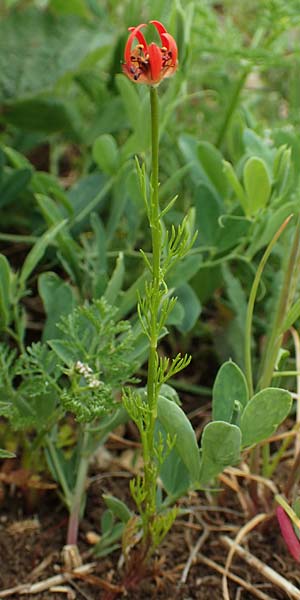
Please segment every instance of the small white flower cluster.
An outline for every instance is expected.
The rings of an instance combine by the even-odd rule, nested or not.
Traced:
[[[81,362],[82,361],[77,361],[75,365],[75,367],[76,371],[83,375],[88,383],[88,387],[93,388],[97,388],[101,386],[102,382],[100,381],[94,376],[93,371],[88,365]]]

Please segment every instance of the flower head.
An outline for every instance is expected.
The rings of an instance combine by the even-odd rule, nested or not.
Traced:
[[[124,54],[125,62],[123,65],[123,72],[133,81],[137,83],[144,83],[150,85],[157,85],[165,78],[172,76],[176,70],[177,66],[177,46],[174,38],[170,35],[159,21],[150,21],[154,26],[159,34],[162,46],[159,46],[153,42],[148,45],[141,31],[142,28],[146,27],[146,24],[141,24],[136,27],[129,27],[130,34],[127,41]],[[138,43],[133,47],[135,38]]]

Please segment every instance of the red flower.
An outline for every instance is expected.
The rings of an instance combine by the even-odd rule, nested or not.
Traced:
[[[141,24],[136,27],[129,27],[130,34],[126,44],[124,54],[125,62],[123,65],[123,72],[133,81],[137,83],[144,83],[150,85],[155,85],[160,83],[162,79],[172,76],[176,70],[177,66],[177,46],[174,38],[170,35],[159,21],[149,21],[154,25],[157,30],[161,40],[162,45],[160,48],[154,41],[148,45],[141,31],[147,24]],[[137,39],[138,44],[132,47],[135,39]]]

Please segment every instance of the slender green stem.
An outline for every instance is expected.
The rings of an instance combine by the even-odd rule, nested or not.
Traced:
[[[300,376],[300,371],[294,371],[290,370],[292,371],[277,371],[273,372],[272,377],[273,378],[277,378],[283,376],[287,377],[288,376]]]
[[[5,241],[17,243],[23,243],[34,244],[39,238],[35,236],[26,235],[22,235],[5,233],[0,233],[0,239],[1,241]]]
[[[247,309],[245,329],[245,369],[249,392],[250,396],[252,396],[254,391],[252,371],[251,350],[251,344],[252,338],[251,334],[254,306],[259,285],[264,268],[275,244],[288,223],[291,217],[288,217],[278,230],[269,244],[258,266],[252,286],[249,298]],[[272,366],[272,373],[274,369],[274,363]]]
[[[300,222],[299,218],[289,258],[284,280],[279,299],[278,306],[273,324],[268,340],[262,365],[261,376],[259,380],[259,388],[262,389],[266,387],[271,383],[280,347],[282,342],[283,334],[282,326],[289,307],[293,299],[295,284],[295,274],[299,271]]]
[[[158,102],[158,97],[156,88],[150,87],[151,111],[152,154],[152,163],[151,186],[152,190],[151,197],[151,208],[150,206],[151,222],[152,250],[152,296],[151,321],[151,333],[150,348],[148,366],[148,375],[147,388],[148,402],[151,410],[155,409],[155,382],[157,345],[158,339],[157,322],[159,305],[160,287],[160,271],[161,249],[161,231],[159,215],[158,181],[159,169],[158,161],[159,143],[159,125]]]
[[[278,451],[272,456],[272,460],[270,461],[269,462],[264,471],[264,475],[268,478],[272,478],[273,474],[285,453],[294,440],[294,436],[292,435],[289,437],[285,438],[285,439],[282,443]],[[266,445],[269,447],[269,444]]]
[[[216,145],[219,148],[222,144],[225,136],[239,101],[241,93],[245,84],[247,77],[252,67],[247,66],[242,73],[242,74],[238,80],[232,94],[232,96],[226,112],[217,138]]]
[[[241,74],[234,87],[230,101],[226,112],[220,128],[216,143],[217,148],[221,146],[223,142],[229,126],[238,105],[241,93],[243,89],[248,76],[251,71],[253,67],[253,64],[248,64],[244,66]],[[263,39],[265,34],[265,29],[262,27],[257,29],[250,44],[250,48],[254,49],[258,47],[269,47],[273,40],[278,36],[275,34],[273,38],[266,39],[263,43]]]
[[[159,112],[157,88],[150,87],[151,121],[152,161],[151,184],[151,194],[149,216],[151,230],[152,248],[152,257],[151,270],[152,274],[151,287],[150,326],[150,343],[147,376],[147,396],[149,411],[149,422],[143,438],[143,450],[146,498],[145,503],[144,538],[146,544],[151,543],[150,526],[156,511],[156,482],[157,470],[155,460],[154,435],[155,423],[157,415],[157,403],[158,399],[157,380],[157,348],[159,336],[158,323],[158,317],[160,300],[161,276],[160,264],[161,260],[161,233],[159,199],[158,193],[159,187],[158,177],[159,173]]]
[[[298,221],[289,258],[284,280],[279,298],[278,307],[270,334],[268,340],[262,363],[262,367],[261,376],[258,383],[259,389],[263,389],[271,384],[278,355],[281,345],[283,337],[283,325],[286,315],[294,296],[295,290],[295,283],[299,274],[300,252],[300,217]],[[263,446],[262,452],[263,460],[263,473],[267,474],[269,470],[270,458],[270,453],[269,444]]]

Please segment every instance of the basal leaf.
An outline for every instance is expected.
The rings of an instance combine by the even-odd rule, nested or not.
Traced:
[[[274,433],[280,424],[287,416],[291,408],[292,400],[291,394],[286,390],[278,388],[266,388],[255,395],[248,403],[242,415],[241,420],[242,441],[243,447],[250,446],[259,442],[267,438]]]
[[[213,414],[213,420],[231,422],[236,403],[240,406],[243,411],[248,401],[248,390],[246,380],[244,375],[240,368],[232,361],[226,361],[221,367],[218,372],[213,388],[213,400],[212,404]]]
[[[47,248],[53,241],[60,230],[65,226],[66,220],[64,220],[59,223],[53,226],[47,231],[43,235],[36,243],[27,255],[22,268],[20,275],[20,281],[21,285],[25,285],[26,281],[36,266],[43,256]]]
[[[61,279],[55,274],[55,273],[49,272],[40,275],[38,283],[39,292],[44,304],[47,316],[46,322],[43,332],[43,341],[61,337],[62,334],[56,325],[61,317],[72,312],[76,305],[76,301],[74,292],[70,285]]]
[[[175,307],[181,307],[181,318],[174,323],[179,331],[184,334],[190,331],[194,326],[200,314],[201,310],[201,304],[194,290],[187,282],[175,289],[174,295],[178,298]],[[173,316],[171,312],[171,317]]]
[[[0,209],[16,201],[17,196],[26,189],[31,179],[32,175],[32,170],[28,168],[21,168],[13,171],[3,176],[0,187]]]
[[[251,157],[246,163],[244,169],[244,182],[249,204],[249,212],[252,216],[259,210],[265,207],[269,199],[271,192],[271,184],[267,168],[263,160],[256,157]]]
[[[93,145],[92,153],[94,160],[102,171],[107,174],[112,175],[116,172],[119,160],[119,152],[117,144],[114,137],[109,134],[103,134],[96,139]]]
[[[221,197],[225,197],[227,193],[228,183],[223,171],[223,158],[221,154],[217,148],[208,142],[204,141],[205,142],[199,142],[198,147],[198,158],[204,171],[212,184]]]
[[[57,17],[48,11],[30,8],[26,10],[14,11],[0,21],[0,102],[21,98],[38,93],[55,85],[57,81],[68,73],[73,73],[87,57],[101,47],[108,45],[110,38],[109,34],[90,23],[71,15]]]
[[[199,450],[195,433],[190,422],[182,409],[174,402],[160,395],[158,399],[158,419],[161,424],[167,433],[173,438],[175,437],[175,447],[179,455],[186,466],[191,476],[192,482],[197,482],[199,477],[200,461]]]
[[[236,464],[239,460],[241,447],[241,432],[238,426],[220,421],[214,421],[205,426],[203,433],[201,444],[201,458],[200,481],[201,485],[207,484],[228,466]]]
[[[126,504],[117,498],[111,495],[103,494],[103,498],[105,503],[110,510],[118,519],[124,523],[127,523],[132,516],[131,512],[128,508]]]
[[[114,304],[118,295],[122,288],[125,272],[124,260],[124,256],[122,252],[120,252],[116,262],[116,266],[105,290],[104,297],[109,304]]]

